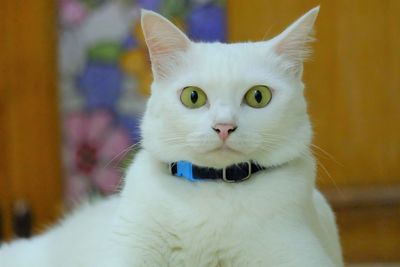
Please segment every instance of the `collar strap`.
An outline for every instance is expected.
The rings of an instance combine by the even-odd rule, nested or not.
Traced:
[[[251,175],[266,168],[258,165],[250,161],[236,164],[220,169],[205,167],[197,166],[187,161],[177,161],[169,164],[170,172],[172,175],[182,177],[190,181],[196,181],[208,179],[215,180],[221,179],[226,182],[232,183],[239,182],[249,179]]]

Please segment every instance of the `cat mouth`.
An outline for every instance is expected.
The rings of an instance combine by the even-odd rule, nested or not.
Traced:
[[[219,146],[209,151],[209,153],[229,153],[238,154],[242,154],[242,152],[233,148],[229,146],[225,143],[224,143]]]

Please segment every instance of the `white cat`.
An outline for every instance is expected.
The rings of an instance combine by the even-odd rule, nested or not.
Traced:
[[[312,132],[303,95],[302,64],[308,53],[307,46],[319,8],[314,8],[272,40],[253,43],[226,44],[218,43],[193,43],[169,21],[154,12],[142,11],[142,24],[152,63],[154,78],[152,92],[142,124],[143,148],[127,171],[124,188],[119,196],[93,205],[87,205],[46,233],[28,241],[17,241],[0,249],[0,267],[44,267],[97,266],[130,267],[155,266],[194,267],[293,266],[310,267],[343,266],[340,245],[333,213],[324,198],[315,188],[315,162],[309,148],[312,136]],[[228,181],[246,179],[232,184]]]

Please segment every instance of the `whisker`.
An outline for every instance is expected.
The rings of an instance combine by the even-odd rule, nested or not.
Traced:
[[[333,155],[329,153],[325,150],[318,146],[314,144],[311,144],[311,147],[317,149],[325,155],[331,160],[334,161],[334,162],[342,167],[344,167],[344,164],[341,163],[335,159]]]
[[[335,180],[334,180],[332,176],[322,162],[315,157],[315,159],[318,167],[319,165],[321,168],[325,173],[328,177],[334,186],[337,191],[340,192],[341,192],[341,191]]]
[[[129,152],[133,151],[137,146],[141,144],[140,140],[139,142],[133,144],[129,146],[120,152],[111,159],[105,164],[104,164],[103,168],[107,168],[112,162],[118,158],[122,158],[126,156]]]

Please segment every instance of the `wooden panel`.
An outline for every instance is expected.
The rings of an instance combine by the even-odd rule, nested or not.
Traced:
[[[8,100],[7,98],[10,86],[10,80],[7,74],[9,66],[9,62],[12,61],[12,56],[8,53],[12,44],[7,40],[9,40],[8,36],[12,35],[12,27],[9,26],[12,22],[6,19],[9,15],[9,5],[5,3],[1,3],[3,8],[0,8],[0,32],[3,34],[0,34],[0,111],[0,146],[1,150],[0,157],[0,210],[2,213],[3,225],[4,229],[0,229],[7,236],[9,236],[11,232],[11,220],[10,216],[11,200],[11,186],[9,173],[10,173],[8,153],[9,149],[9,145],[8,135],[9,131],[7,123],[8,115]]]
[[[362,187],[346,188],[339,191],[332,189],[324,192],[335,210],[345,257],[349,262],[378,262],[399,261],[400,241],[400,186],[388,186],[386,187]]]
[[[372,207],[367,207],[347,209],[336,209],[337,220],[341,235],[341,240],[344,252],[344,256],[348,262],[399,262],[399,257],[398,253],[400,250],[400,205],[395,206]]]
[[[1,89],[0,90],[0,147],[2,152],[0,154],[0,216],[3,220],[0,224],[5,229],[0,229],[1,234],[10,233],[11,229],[11,222],[7,215],[10,214],[10,193],[8,189],[10,188],[9,180],[7,179],[9,171],[7,159],[5,151],[8,151],[7,141],[5,137],[6,130],[6,126],[4,122],[6,117],[5,110],[4,96],[1,95]],[[4,88],[6,84],[4,79],[0,79],[0,88]],[[2,61],[0,59],[0,66],[1,64]],[[1,17],[1,10],[0,15]],[[5,218],[8,217],[8,219]]]
[[[319,122],[317,126],[321,134],[316,139],[317,143],[328,145],[327,149],[343,164],[342,169],[336,166],[330,161],[324,161],[339,185],[372,184],[396,184],[400,182],[400,106],[396,103],[400,96],[400,77],[396,72],[395,66],[400,60],[398,36],[400,32],[398,25],[400,25],[399,8],[391,7],[399,1],[336,1],[336,18],[337,18],[335,39],[331,41],[336,43],[335,64],[335,86],[327,89],[337,91],[332,99],[327,94],[323,97],[314,97],[310,91],[311,110],[313,117]],[[317,112],[329,106],[331,112],[322,117]],[[312,86],[313,76],[308,77]],[[325,68],[328,73],[330,68]],[[397,33],[391,29],[397,29]]]
[[[283,0],[259,1],[254,0],[248,1],[233,0],[228,2],[230,39],[234,41],[257,40],[265,36],[271,37],[279,32],[306,11],[321,3],[321,10],[316,27],[318,41],[314,44],[315,52],[312,62],[307,63],[305,70],[305,80],[310,111],[315,130],[315,144],[333,155],[334,161],[317,149],[314,149],[319,156],[320,162],[326,167],[332,178],[320,171],[320,185],[332,186],[334,181],[339,187],[366,183],[378,185],[400,183],[400,106],[397,102],[400,98],[400,77],[398,73],[400,65],[400,15],[400,1],[357,0],[319,1],[306,0],[300,1]]]
[[[61,186],[60,135],[57,102],[58,102],[56,82],[57,74],[56,57],[56,10],[55,1],[17,1],[10,0],[1,2],[0,25],[1,39],[0,43],[1,59],[1,79],[0,100],[3,106],[0,110],[1,142],[7,146],[2,146],[0,171],[1,177],[1,193],[7,195],[0,198],[1,202],[8,206],[20,199],[25,200],[31,205],[37,226],[47,223],[54,219],[61,202]]]

